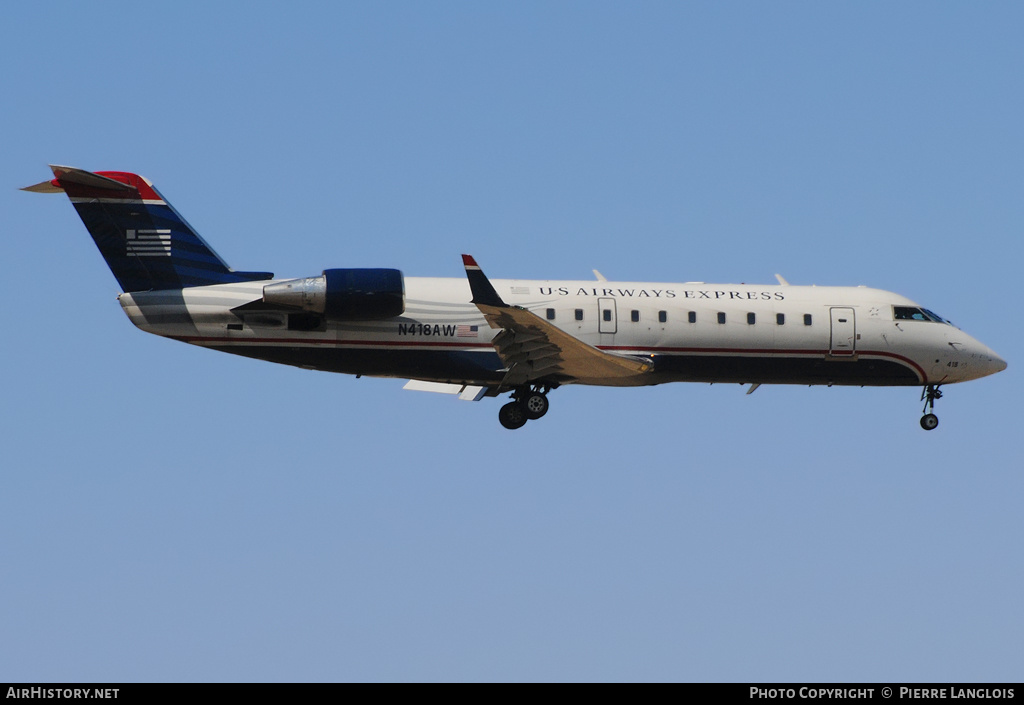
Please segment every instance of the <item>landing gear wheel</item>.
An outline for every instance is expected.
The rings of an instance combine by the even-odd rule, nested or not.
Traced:
[[[510,402],[502,406],[499,412],[499,421],[501,425],[508,429],[513,430],[520,428],[525,425],[528,420],[527,413],[523,405],[517,402]]]
[[[939,385],[926,385],[922,392],[922,399],[925,402],[923,410],[924,415],[920,421],[921,427],[925,430],[933,430],[938,426],[939,422],[937,417],[933,412],[935,401],[942,397],[942,393],[939,388]]]
[[[522,398],[520,402],[528,419],[533,420],[539,419],[545,415],[549,408],[549,402],[545,394],[538,392],[530,392]]]

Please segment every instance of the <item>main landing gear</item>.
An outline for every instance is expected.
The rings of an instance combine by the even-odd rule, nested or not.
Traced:
[[[925,430],[933,430],[938,426],[939,422],[938,417],[933,412],[935,401],[942,397],[942,393],[939,389],[939,385],[928,385],[923,389],[921,399],[925,401],[923,410],[924,414],[920,421],[921,427]]]
[[[549,406],[547,394],[553,387],[546,385],[521,386],[514,390],[510,402],[501,407],[499,411],[499,422],[506,428],[512,430],[520,428],[525,425],[527,421],[539,419],[547,413]]]

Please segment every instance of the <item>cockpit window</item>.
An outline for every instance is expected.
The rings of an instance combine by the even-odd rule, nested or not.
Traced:
[[[934,321],[947,324],[952,325],[950,321],[941,317],[933,312],[927,309],[922,309],[926,315],[930,317]]]
[[[926,309],[914,307],[900,306],[894,306],[893,309],[895,320],[905,320],[928,321],[949,324],[946,320],[934,313]]]
[[[929,320],[922,309],[918,308],[901,306],[894,306],[894,316],[895,320],[916,320],[925,321]]]

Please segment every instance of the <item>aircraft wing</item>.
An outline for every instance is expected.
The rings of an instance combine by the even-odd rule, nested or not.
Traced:
[[[500,297],[473,258],[464,254],[463,259],[473,296],[472,303],[476,304],[492,328],[503,330],[491,341],[508,370],[501,386],[517,386],[539,380],[570,382],[577,381],[615,386],[653,369],[653,363],[649,359],[611,354],[587,344],[525,308],[507,305]]]

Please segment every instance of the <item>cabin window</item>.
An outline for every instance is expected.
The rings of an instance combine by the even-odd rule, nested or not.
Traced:
[[[667,322],[667,312],[665,311],[659,311],[658,317],[659,323],[663,323]]]
[[[726,314],[723,312],[719,312],[717,315],[718,323],[721,324],[725,324],[726,320]]]
[[[547,308],[546,311],[546,316],[547,320],[555,320],[555,309],[553,308]]]
[[[611,309],[605,309],[602,311],[603,319],[604,321],[609,322],[612,320],[612,313]]]
[[[803,316],[804,326],[808,326],[812,325],[812,318],[811,314],[804,314]]]
[[[580,321],[584,320],[584,314],[583,309],[575,309],[575,320]]]
[[[697,319],[697,315],[695,311],[690,311],[688,314],[688,322],[691,323],[695,323]]]
[[[785,323],[785,314],[781,313],[777,313],[776,316],[777,325],[784,325]]]
[[[640,320],[640,312],[637,310],[632,310],[631,313],[631,321],[634,322],[639,322]]]
[[[756,317],[755,313],[751,312],[750,311],[747,315],[747,323],[750,325],[754,325],[756,321]]]

